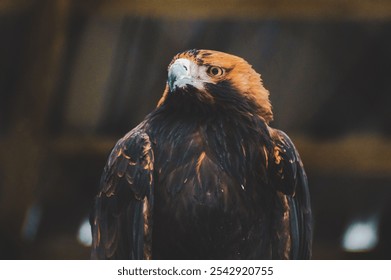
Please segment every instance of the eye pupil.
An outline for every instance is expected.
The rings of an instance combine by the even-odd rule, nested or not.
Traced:
[[[212,66],[208,69],[208,73],[213,76],[218,76],[223,74],[224,72],[222,68],[214,66]]]

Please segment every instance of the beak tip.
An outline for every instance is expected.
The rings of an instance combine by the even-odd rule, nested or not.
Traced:
[[[185,64],[189,63],[183,59],[179,59],[173,63],[170,67],[168,71],[168,85],[171,92],[175,90],[177,86],[175,83],[182,77],[187,77],[189,73],[188,72],[188,65]]]

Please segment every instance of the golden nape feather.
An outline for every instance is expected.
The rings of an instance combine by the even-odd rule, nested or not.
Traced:
[[[312,236],[312,218],[307,178],[299,155],[292,142],[284,132],[270,127],[273,115],[268,92],[264,87],[260,75],[242,58],[221,52],[206,50],[189,50],[176,55],[168,67],[168,77],[166,87],[157,107],[136,127],[119,140],[112,151],[103,173],[92,216],[93,247],[91,257],[101,259],[306,259],[311,258]]]

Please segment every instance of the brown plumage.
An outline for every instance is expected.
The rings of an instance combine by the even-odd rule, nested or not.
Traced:
[[[118,141],[111,153],[104,170],[91,221],[93,236],[92,258],[107,259],[269,259],[306,259],[311,257],[312,231],[310,202],[306,176],[299,156],[292,142],[286,134],[268,126],[273,117],[268,91],[263,87],[260,75],[242,58],[225,53],[207,50],[191,50],[176,55],[168,67],[168,81],[162,97],[155,110],[146,117],[144,121]]]

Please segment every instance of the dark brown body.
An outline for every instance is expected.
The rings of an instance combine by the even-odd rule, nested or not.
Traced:
[[[199,121],[196,116],[186,116],[185,112],[180,122],[172,122],[152,134],[156,144],[155,162],[158,169],[156,175],[158,188],[155,189],[155,204],[153,237],[154,257],[159,258],[233,259],[240,258],[271,258],[269,229],[271,224],[273,195],[271,183],[266,180],[266,161],[263,147],[271,147],[262,134],[267,132],[262,122],[251,121],[247,124],[236,125],[229,119],[215,113],[213,118]],[[156,114],[154,121],[160,122],[160,118],[164,118],[165,112]]]

